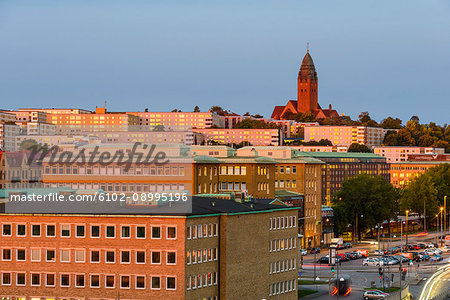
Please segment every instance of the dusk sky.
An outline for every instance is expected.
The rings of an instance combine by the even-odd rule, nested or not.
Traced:
[[[330,102],[338,112],[356,118],[361,111],[368,111],[377,122],[387,116],[399,117],[404,121],[417,114],[422,122],[450,123],[450,1],[288,1],[214,1],[111,1],[0,1],[0,108],[11,109],[30,107],[73,107],[89,109],[104,105],[106,99],[109,111],[138,111],[148,107],[150,111],[169,111],[175,108],[191,112],[196,104],[204,111],[215,105],[242,114],[248,111],[270,117],[274,105],[285,105],[288,100],[295,99],[297,73],[308,43],[319,75],[319,102],[325,109]]]

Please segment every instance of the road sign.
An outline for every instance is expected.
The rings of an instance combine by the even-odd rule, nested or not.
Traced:
[[[298,272],[298,273],[299,278],[302,274],[302,272]]]

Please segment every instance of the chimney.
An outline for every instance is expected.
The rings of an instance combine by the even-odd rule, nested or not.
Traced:
[[[333,105],[329,104],[329,110],[332,110],[332,106]]]

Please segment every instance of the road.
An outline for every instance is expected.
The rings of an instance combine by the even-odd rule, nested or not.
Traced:
[[[450,290],[450,264],[444,266],[430,277],[427,281],[421,293],[419,300],[430,300],[440,296],[440,295],[446,295]]]
[[[424,287],[431,289],[431,296],[435,295],[440,289],[447,285],[450,286],[450,259],[448,253],[444,255],[444,261],[437,263],[415,263],[410,266],[402,265],[407,271],[406,279],[410,284],[410,292],[414,299],[418,299]],[[381,286],[377,266],[362,266],[362,260],[359,259],[341,263],[340,274],[346,274],[351,276],[352,282],[352,291],[349,295],[345,297],[345,300],[361,299],[365,288],[370,288],[373,283],[377,286]],[[301,278],[307,278],[311,279],[315,277],[327,282],[331,275],[331,267],[327,265],[314,264],[314,255],[309,254],[303,258],[303,267],[301,271]],[[309,299],[329,299],[337,297],[331,297],[328,293],[330,287],[326,284],[324,285],[317,285],[317,287],[309,285],[299,286],[300,289],[317,289],[318,293],[308,296]],[[394,285],[398,286],[400,279],[399,265],[384,269],[384,274],[392,284],[392,278]],[[351,252],[357,249],[363,249],[368,250],[373,253],[377,246],[369,244],[361,244],[350,249],[339,250],[339,253]],[[410,237],[409,243],[423,242],[434,239],[433,235],[424,236]],[[445,263],[449,264],[449,271],[440,277],[433,276]],[[326,249],[324,252],[316,255],[317,259],[328,254]],[[400,241],[390,241],[390,247],[400,244]],[[432,283],[430,278],[435,278]],[[335,273],[338,267],[334,267]],[[424,298],[423,300],[429,300],[429,298]]]

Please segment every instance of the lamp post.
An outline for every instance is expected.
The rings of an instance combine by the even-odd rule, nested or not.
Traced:
[[[442,248],[443,242],[443,235],[442,237],[443,233],[443,213],[444,207],[440,207],[441,220],[440,224],[441,222],[440,226],[441,224],[440,228],[441,226],[440,231],[440,236],[441,246]]]
[[[408,226],[409,226],[408,222],[408,218],[409,210],[404,211],[406,212],[406,248],[408,244]]]

